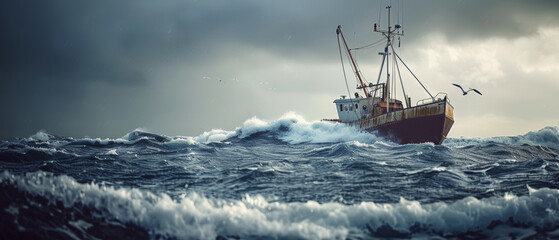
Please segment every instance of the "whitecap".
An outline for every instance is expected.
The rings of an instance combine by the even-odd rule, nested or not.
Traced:
[[[257,133],[268,132],[274,133],[281,140],[291,144],[310,143],[328,143],[349,142],[374,143],[382,141],[383,139],[371,134],[345,124],[320,121],[316,121],[308,122],[300,115],[294,112],[289,112],[284,114],[278,119],[271,121],[266,121],[253,117],[245,121],[241,127],[237,128],[233,131],[228,131],[220,129],[215,129],[205,132],[198,136],[186,138],[198,143],[222,142],[235,137],[241,138],[247,138]]]
[[[111,155],[118,156],[117,149],[111,149],[104,155]]]
[[[438,166],[436,167],[435,167],[431,170],[441,172],[443,171],[446,171],[447,169],[446,167]]]
[[[27,138],[29,139],[26,140],[33,141],[43,141],[45,142],[50,140],[52,136],[52,135],[46,133],[46,131],[42,130]]]
[[[531,232],[530,228],[547,229],[556,229],[559,225],[559,190],[546,188],[536,189],[528,187],[529,195],[519,196],[508,193],[504,196],[480,199],[469,197],[451,202],[438,202],[426,204],[401,198],[398,203],[383,203],[365,202],[349,205],[334,202],[320,203],[312,201],[302,202],[284,202],[270,201],[263,197],[247,195],[239,200],[223,199],[204,197],[193,192],[174,199],[165,194],[155,194],[148,191],[131,188],[118,188],[94,183],[82,184],[67,176],[55,176],[51,173],[39,172],[29,173],[25,175],[14,175],[6,171],[0,177],[0,182],[5,182],[33,195],[44,197],[53,204],[58,202],[68,209],[77,204],[92,206],[112,218],[118,219],[124,223],[132,223],[147,228],[149,232],[163,236],[192,239],[214,239],[218,236],[323,239],[346,239],[350,233],[368,230],[374,231],[387,226],[396,231],[407,234],[426,232],[449,236],[471,232],[483,232],[492,231],[488,235],[522,231],[522,237]],[[530,226],[526,229],[508,228],[507,221],[516,226]],[[494,227],[495,222],[503,224]]]

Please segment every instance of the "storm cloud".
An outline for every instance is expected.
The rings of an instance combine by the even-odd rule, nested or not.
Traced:
[[[335,32],[336,25],[342,25],[352,47],[363,45],[380,38],[371,31],[372,24],[378,21],[380,11],[384,20],[386,1],[222,1],[0,1],[0,100],[2,107],[0,138],[28,136],[42,129],[54,134],[69,136],[118,137],[138,127],[144,127],[154,132],[172,135],[195,135],[213,128],[233,129],[249,117],[275,118],[288,111],[295,111],[311,120],[334,117],[335,111],[330,101],[344,93]],[[532,123],[529,127],[543,127],[558,117],[557,111],[545,112],[530,108],[532,118],[516,110],[538,105],[529,96],[520,101],[512,94],[526,94],[523,83],[527,79],[539,79],[532,88],[544,89],[545,97],[531,97],[535,101],[558,101],[556,94],[559,89],[555,76],[559,73],[557,57],[559,51],[556,41],[549,42],[559,28],[559,2],[552,1],[391,1],[394,8],[393,20],[403,23],[406,35],[402,40],[402,52],[419,75],[425,77],[430,87],[450,92],[449,81],[459,81],[485,88],[491,95],[468,102],[453,95],[458,117],[465,119],[492,119],[496,122],[511,121],[509,125],[492,134],[516,134],[525,129],[512,129],[517,120]],[[374,50],[357,55],[371,79],[378,70],[378,60]],[[468,130],[469,126],[458,121],[453,135],[484,135]],[[473,106],[485,106],[491,104],[500,109],[481,111]],[[549,61],[540,56],[553,56]]]

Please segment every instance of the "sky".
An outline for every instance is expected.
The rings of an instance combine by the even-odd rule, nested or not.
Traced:
[[[335,29],[340,24],[350,47],[358,47],[377,41],[381,36],[371,30],[374,22],[386,26],[386,4],[392,4],[392,22],[401,24],[405,32],[396,50],[431,93],[446,92],[455,110],[455,123],[448,137],[482,137],[516,135],[559,124],[559,1],[463,1],[309,0],[263,1],[259,0],[157,1],[146,0],[114,1],[45,1],[41,0],[19,1],[0,0],[0,139],[29,136],[42,130],[55,135],[75,137],[120,137],[137,128],[171,136],[195,136],[213,129],[233,130],[252,117],[272,121],[292,110],[309,121],[337,117],[333,100],[347,94],[340,59]],[[355,51],[357,61],[366,79],[373,82],[381,66],[380,48]],[[427,96],[411,76],[404,75],[404,86],[414,102]],[[452,83],[480,90],[484,96],[470,94],[464,96]],[[357,80],[349,73],[349,87],[355,86]]]

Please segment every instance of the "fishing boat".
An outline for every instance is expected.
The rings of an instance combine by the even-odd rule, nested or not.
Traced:
[[[382,42],[387,41],[384,45],[384,51],[379,53],[382,57],[382,63],[376,84],[366,82],[352,53],[353,49],[349,48],[340,26],[336,30],[342,66],[347,87],[347,78],[345,72],[341,43],[343,44],[353,71],[357,79],[357,91],[352,97],[348,90],[348,96],[342,96],[334,101],[338,115],[338,119],[323,119],[327,121],[332,121],[350,125],[375,134],[394,142],[402,144],[431,142],[439,146],[445,140],[454,122],[453,108],[446,93],[442,92],[432,95],[396,52],[393,45],[396,36],[403,36],[404,32],[400,24],[390,25],[390,12],[391,6],[387,6],[388,16],[388,28],[383,30],[375,22],[373,31],[383,35]],[[429,97],[418,101],[413,105],[410,97],[406,94],[399,67],[401,63],[407,69],[419,84],[427,93]],[[395,91],[399,79],[401,86],[403,101],[395,98]],[[385,79],[381,81],[385,69]],[[394,68],[391,75],[390,67]],[[394,69],[398,70],[396,75]]]

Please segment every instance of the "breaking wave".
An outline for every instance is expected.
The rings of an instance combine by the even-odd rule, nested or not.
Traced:
[[[284,141],[291,144],[308,143],[328,143],[357,141],[370,143],[383,140],[382,139],[354,128],[342,124],[320,121],[308,122],[303,117],[292,112],[285,114],[277,120],[267,122],[254,117],[245,121],[242,126],[233,131],[215,130],[205,132],[200,136],[191,138],[197,142],[204,143],[216,141],[225,141],[234,138],[244,139],[255,135],[267,133],[272,134],[280,140]]]
[[[537,189],[529,189],[529,194],[525,196],[507,195],[480,199],[469,197],[448,203],[442,202],[423,204],[402,198],[396,203],[385,203],[363,202],[351,205],[346,205],[334,202],[318,203],[313,201],[284,203],[257,196],[247,195],[240,200],[217,199],[192,193],[182,195],[174,199],[164,193],[156,194],[148,191],[131,188],[116,188],[95,183],[78,183],[72,178],[39,171],[22,175],[15,175],[6,171],[1,175],[0,184],[3,189],[15,188],[15,192],[3,191],[3,198],[17,199],[14,195],[24,195],[31,206],[42,198],[45,202],[43,212],[62,212],[66,209],[78,210],[80,215],[98,215],[97,218],[119,221],[123,224],[130,224],[144,228],[153,236],[174,237],[189,239],[214,239],[219,236],[226,237],[257,238],[264,237],[298,239],[333,239],[369,236],[378,237],[409,237],[435,234],[444,237],[479,237],[504,236],[532,236],[539,232],[545,232],[549,236],[559,237],[559,190],[545,188]],[[4,208],[4,213],[23,222],[26,216],[20,213],[26,208],[13,202]],[[82,229],[86,234],[94,224],[81,220]],[[69,230],[68,226],[64,225],[58,228]]]
[[[277,120],[267,121],[254,117],[245,121],[242,126],[232,131],[217,129],[205,132],[198,136],[176,136],[172,137],[148,132],[141,129],[137,129],[118,139],[85,138],[77,139],[57,137],[41,131],[24,140],[30,142],[44,142],[55,145],[71,143],[77,145],[81,144],[98,146],[118,144],[130,145],[141,143],[150,142],[172,146],[178,146],[200,144],[206,144],[216,142],[227,142],[237,140],[249,140],[261,137],[266,137],[291,144],[312,143],[340,143],[355,142],[367,145],[371,144],[391,146],[399,146],[397,144],[350,126],[344,124],[321,121],[308,122],[301,116],[292,112],[285,114]],[[549,126],[536,131],[532,131],[522,135],[484,138],[448,138],[442,145],[450,147],[461,147],[479,144],[488,144],[492,143],[516,145],[521,145],[525,144],[559,149],[559,127]]]

